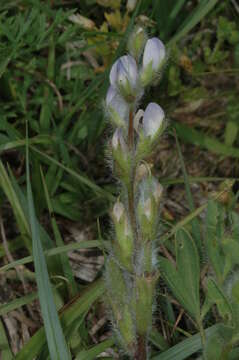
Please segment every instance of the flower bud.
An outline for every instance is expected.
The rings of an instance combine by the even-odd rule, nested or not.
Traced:
[[[164,44],[158,38],[154,37],[154,38],[149,39],[146,43],[143,56],[143,65],[141,73],[141,81],[144,86],[148,85],[149,83],[153,81],[155,77],[161,68],[165,60],[166,56],[166,50]]]
[[[128,46],[129,51],[132,56],[138,61],[142,53],[144,47],[147,40],[147,36],[146,33],[142,27],[136,27],[129,37]]]
[[[110,119],[113,123],[115,125],[119,127],[126,127],[128,118],[129,118],[129,106],[126,102],[120,95],[116,88],[112,86],[110,86],[107,93],[106,98],[106,104]]]
[[[112,144],[112,153],[114,161],[115,169],[115,170],[121,181],[127,184],[130,182],[131,162],[132,162],[131,158],[130,153],[124,139],[123,133],[122,129],[117,128],[114,134],[113,133]]]
[[[113,65],[110,72],[110,82],[113,87],[117,89],[124,98],[129,102],[134,101],[137,94],[138,75],[138,71],[136,61],[131,55],[126,55],[119,58]]]
[[[134,240],[133,239],[133,233],[129,224],[128,217],[123,204],[117,200],[113,208],[112,215],[113,222],[114,221],[116,237],[114,244],[114,251],[115,255],[121,264],[127,268],[128,270],[132,270],[132,260]]]
[[[141,228],[142,238],[144,242],[153,241],[155,238],[157,230],[158,218],[158,210],[163,189],[162,187],[154,177],[150,176],[142,180],[139,186],[139,199],[137,208],[137,212],[140,226]]]
[[[143,127],[144,135],[147,137],[154,138],[154,137],[158,132],[161,129],[163,121],[165,117],[164,111],[163,110],[158,104],[154,103],[150,103],[146,108],[143,119]]]

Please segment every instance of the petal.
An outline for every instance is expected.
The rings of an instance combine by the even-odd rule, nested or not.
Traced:
[[[145,67],[151,63],[152,61],[152,67],[156,72],[159,68],[166,55],[166,52],[165,47],[161,40],[157,39],[159,38],[154,37],[154,38],[149,39],[146,43],[144,51],[143,60],[143,67]]]
[[[111,101],[112,101],[114,97],[118,95],[118,93],[116,89],[117,88],[115,88],[112,86],[110,86],[107,92],[106,97],[106,105],[109,105]]]
[[[120,84],[118,83],[123,83],[123,84],[128,80],[132,86],[136,85],[138,75],[137,66],[136,62],[133,57],[129,55],[125,55],[125,56],[120,57],[113,65],[110,72],[110,82],[112,86],[116,87]]]
[[[118,114],[121,119],[126,120],[128,119],[129,115],[129,106],[126,102],[119,94],[116,90],[115,93],[116,94],[112,97],[110,101],[107,105],[109,109],[109,111],[114,111]],[[112,94],[111,92],[108,97],[110,98]],[[107,100],[106,101],[107,103]]]
[[[154,103],[150,103],[147,107],[144,114],[143,124],[143,128],[145,136],[148,136],[153,137],[159,129],[160,128],[165,117],[164,111],[163,110],[158,104]]]

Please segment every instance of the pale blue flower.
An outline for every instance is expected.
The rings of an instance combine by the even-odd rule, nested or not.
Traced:
[[[119,126],[123,126],[127,122],[129,115],[129,106],[127,102],[122,98],[117,90],[117,89],[112,86],[110,86],[107,93],[106,98],[106,103],[109,114],[114,123],[118,125]]]
[[[121,57],[114,63],[110,72],[110,82],[112,86],[116,88],[121,92],[125,93],[125,95],[129,95],[133,93],[133,90],[136,88],[138,80],[138,72],[137,65],[135,60],[132,56],[128,55],[126,55]]]
[[[150,63],[152,67],[153,71],[158,71],[160,68],[166,56],[166,52],[165,47],[161,40],[159,40],[159,39],[155,37],[148,40],[147,40],[144,51],[143,58],[143,68],[146,68]]]
[[[143,119],[143,131],[145,136],[148,137],[154,137],[161,127],[165,116],[163,109],[157,104],[155,103],[150,103],[146,108]]]

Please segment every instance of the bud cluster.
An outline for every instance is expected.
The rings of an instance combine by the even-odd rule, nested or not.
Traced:
[[[114,239],[112,245],[112,250],[107,261],[105,273],[108,303],[111,309],[112,319],[119,341],[126,352],[135,359],[147,359],[147,337],[152,324],[152,311],[156,281],[158,276],[154,263],[154,242],[157,236],[158,228],[158,218],[163,188],[151,173],[151,166],[145,162],[151,155],[165,127],[165,113],[157,103],[150,103],[144,111],[138,108],[138,103],[144,92],[145,87],[155,82],[165,62],[166,56],[166,51],[162,42],[157,38],[148,39],[143,28],[137,27],[131,35],[128,45],[129,54],[121,57],[113,64],[110,73],[110,85],[106,98],[106,108],[110,122],[114,129],[114,133],[111,142],[111,150],[114,167],[114,175],[119,178],[122,185],[122,191],[119,198],[112,208],[111,215],[114,227]]]

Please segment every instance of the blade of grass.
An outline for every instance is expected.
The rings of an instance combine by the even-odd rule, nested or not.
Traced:
[[[81,292],[78,298],[77,298],[67,306],[63,308],[60,316],[62,325],[65,333],[67,330],[75,320],[79,319],[80,322],[80,317],[88,312],[91,306],[99,297],[103,295],[105,289],[104,287],[104,283],[101,279],[96,281]],[[33,360],[41,351],[45,345],[46,339],[45,335],[44,328],[39,329],[28,342],[16,356],[15,360]]]
[[[175,133],[176,145],[179,156],[181,166],[183,173],[184,180],[186,192],[187,199],[189,206],[189,208],[191,212],[195,211],[195,207],[192,194],[191,191],[189,180],[185,165],[180,146],[178,139],[176,134]],[[195,240],[199,251],[201,251],[201,246],[202,242],[201,237],[201,232],[199,222],[196,216],[192,221],[192,231],[193,237]]]
[[[0,185],[9,201],[13,210],[19,229],[25,241],[25,244],[28,250],[31,251],[31,244],[29,239],[30,235],[30,230],[28,222],[23,208],[22,208],[20,200],[14,188],[6,170],[1,160],[0,161]]]
[[[64,253],[70,251],[79,249],[96,248],[94,247],[102,248],[102,241],[96,240],[91,240],[89,241],[82,241],[79,243],[70,244],[58,247],[48,250],[44,251],[45,256],[49,257]],[[3,266],[0,269],[0,273],[11,269],[14,268],[19,265],[22,265],[33,262],[33,256],[27,256]],[[107,242],[104,242],[105,246],[106,248],[107,246]]]
[[[4,315],[18,308],[31,303],[33,301],[38,298],[38,294],[37,292],[33,292],[31,293],[20,297],[9,302],[5,304],[0,305],[0,316]],[[60,287],[64,283],[60,283],[55,286],[55,289]]]
[[[170,46],[177,42],[179,40],[183,37],[195,26],[211,11],[216,4],[217,4],[218,0],[208,0],[204,1],[200,1],[198,5],[195,9],[187,18],[183,23],[176,33],[171,39],[168,44]]]
[[[1,319],[0,318],[0,348],[1,360],[13,360],[13,355],[10,348],[8,341],[3,324],[2,323]]]
[[[174,359],[181,360],[188,359],[188,357],[197,352],[201,350],[202,347],[201,340],[199,332],[198,334],[191,336],[190,338],[183,341],[160,354],[152,357],[151,360],[176,360]],[[220,326],[220,323],[209,328],[205,331],[207,337],[211,336],[217,332]]]
[[[34,204],[30,180],[29,157],[29,150],[28,143],[26,140],[26,163],[27,185],[27,196],[32,237],[33,249],[33,254],[39,297],[40,305],[44,323],[49,351],[52,359],[61,360],[65,360],[70,359],[69,351],[65,340],[55,305],[51,286],[47,269],[47,266],[43,250],[40,237],[38,224],[36,220]]]
[[[208,201],[206,201],[203,205],[196,209],[187,216],[172,227],[170,231],[169,231],[161,237],[160,242],[163,243],[168,240],[171,236],[175,235],[178,230],[181,229],[182,229],[196,217],[205,210],[208,206]],[[214,200],[219,199],[227,190],[225,189],[218,193],[213,199]],[[161,248],[159,247],[155,250],[159,250]]]
[[[52,225],[53,231],[57,246],[64,246],[64,243],[62,238],[55,218],[53,209],[48,190],[46,184],[44,176],[41,168],[40,167],[40,171],[44,190],[47,203]],[[70,297],[76,295],[77,291],[77,287],[73,274],[68,257],[66,253],[59,254],[60,258],[62,267],[64,275],[65,275],[66,279],[68,279],[70,286]]]
[[[229,156],[235,158],[239,158],[239,149],[237,148],[228,146],[214,138],[206,135],[199,131],[189,127],[185,125],[174,122],[174,126],[179,137],[186,142],[191,144],[198,145],[216,154],[225,156]]]
[[[112,338],[104,341],[87,350],[84,350],[82,351],[76,356],[76,360],[93,360],[104,351],[108,348],[115,344],[115,340]]]
[[[102,189],[87,178],[86,177],[79,174],[73,170],[62,164],[58,161],[43,152],[32,146],[30,146],[32,150],[40,155],[52,163],[54,163],[56,164],[74,177],[79,181],[84,184],[90,188],[96,193],[106,198],[111,201],[114,201],[115,197],[113,195],[106,191]]]

